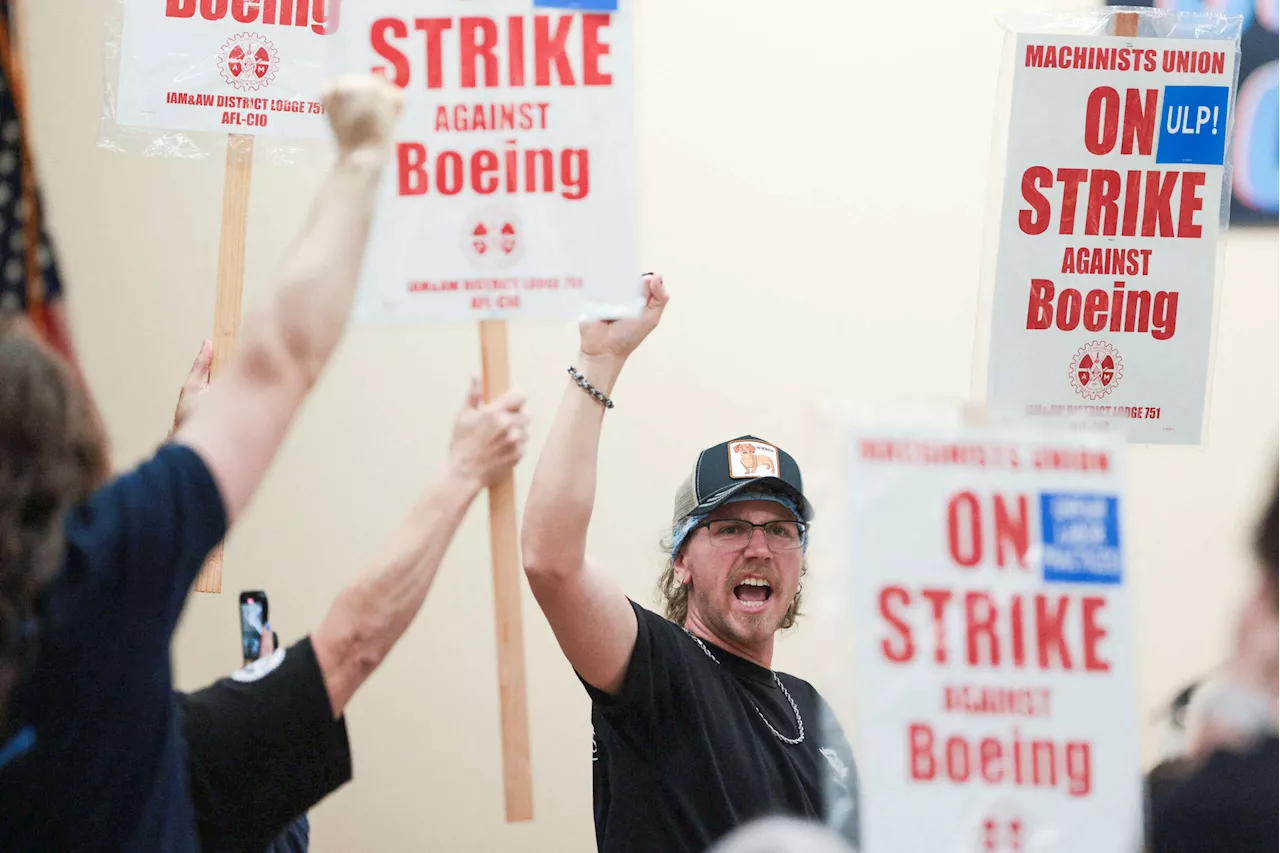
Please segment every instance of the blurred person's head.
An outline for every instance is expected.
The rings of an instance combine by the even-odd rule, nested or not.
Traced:
[[[40,589],[59,568],[63,546],[61,521],[64,510],[88,497],[107,475],[107,456],[104,438],[88,397],[61,359],[37,339],[22,318],[0,318],[0,725],[4,720],[9,693],[34,649],[34,603]]]
[[[819,823],[787,817],[770,817],[755,820],[741,826],[715,844],[707,853],[856,853],[856,849],[841,835]]]
[[[1274,610],[1280,610],[1280,583],[1277,579],[1278,567],[1280,560],[1280,529],[1277,517],[1280,506],[1280,488],[1273,492],[1270,503],[1257,524],[1254,539],[1254,554],[1262,573],[1262,585],[1259,593],[1269,600]]]

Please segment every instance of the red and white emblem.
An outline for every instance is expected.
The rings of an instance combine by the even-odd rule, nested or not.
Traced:
[[[227,40],[219,52],[219,63],[221,75],[226,82],[238,89],[252,91],[266,87],[274,80],[279,63],[277,51],[270,41],[259,35],[251,33],[241,33]]]
[[[1112,393],[1119,385],[1123,369],[1123,360],[1118,349],[1107,341],[1093,341],[1077,349],[1070,366],[1069,377],[1072,386],[1076,393],[1087,399],[1098,400]]]
[[[496,209],[479,212],[467,220],[464,232],[463,249],[473,266],[483,269],[500,269],[511,265],[524,254],[524,236],[521,223],[511,211]]]

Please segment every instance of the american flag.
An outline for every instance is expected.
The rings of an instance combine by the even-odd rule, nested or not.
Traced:
[[[46,232],[28,131],[30,116],[25,98],[25,77],[20,54],[12,38],[14,18],[9,0],[0,0],[0,314],[24,314],[39,336],[66,359],[74,371],[79,374],[63,300],[63,291],[51,240]]]

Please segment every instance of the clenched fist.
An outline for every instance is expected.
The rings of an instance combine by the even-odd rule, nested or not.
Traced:
[[[401,90],[381,77],[374,75],[348,75],[337,78],[324,92],[323,101],[341,156],[357,151],[389,149],[402,101]]]
[[[528,416],[523,412],[524,396],[518,392],[510,391],[490,403],[484,403],[480,382],[473,379],[467,401],[456,421],[450,446],[450,460],[458,474],[485,487],[492,486],[510,471],[523,455],[527,434]]]

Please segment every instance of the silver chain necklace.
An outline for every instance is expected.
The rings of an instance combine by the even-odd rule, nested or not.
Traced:
[[[756,703],[748,697],[750,702],[760,718],[774,735],[783,742],[790,745],[797,745],[803,742],[805,738],[804,724],[797,706],[790,694],[775,672],[770,671],[775,683],[789,703],[794,713],[798,728],[798,737],[789,739],[773,727]],[[687,629],[682,628],[712,661],[719,665],[719,661],[707,647],[702,640]]]

